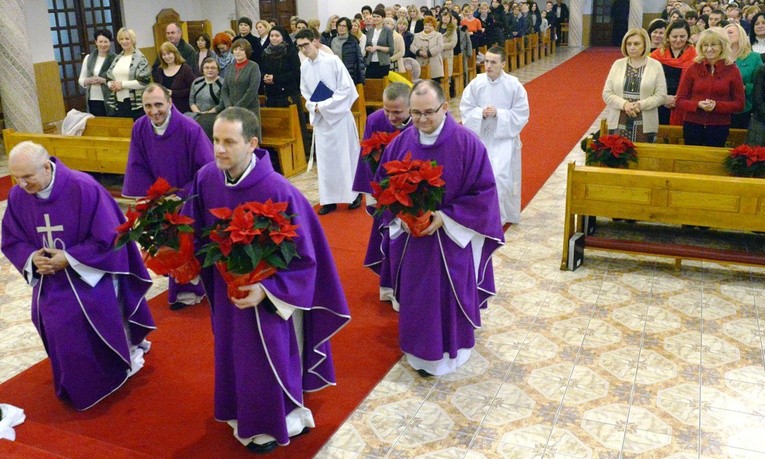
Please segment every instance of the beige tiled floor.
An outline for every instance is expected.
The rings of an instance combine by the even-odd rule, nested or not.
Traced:
[[[522,223],[507,230],[506,245],[495,254],[494,263],[498,294],[484,313],[473,356],[457,373],[439,378],[421,378],[404,363],[397,363],[318,454],[322,458],[390,457],[451,458],[665,458],[765,458],[765,270],[686,261],[679,272],[667,260],[588,252],[585,264],[575,272],[559,271],[565,188],[565,162],[583,160],[583,152],[576,147],[523,212]],[[28,315],[29,290],[9,264],[0,257],[0,382],[45,357]],[[562,48],[557,56],[527,66],[516,74],[526,82],[559,64],[580,50]],[[315,171],[293,180],[313,202],[317,201]]]

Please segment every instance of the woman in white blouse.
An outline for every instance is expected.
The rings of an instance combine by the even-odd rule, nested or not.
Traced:
[[[113,37],[111,32],[106,29],[99,29],[94,32],[94,37],[97,53],[87,55],[84,60],[78,82],[82,87],[86,89],[86,108],[88,112],[96,116],[106,116],[108,113],[106,103],[110,93],[107,84],[107,72],[115,56],[111,49]]]
[[[117,55],[111,64],[107,72],[108,86],[111,92],[107,105],[113,112],[113,116],[137,119],[144,114],[142,106],[142,97],[143,91],[150,81],[151,75],[151,69],[147,59],[136,46],[136,35],[132,29],[122,28],[117,32],[117,39],[123,51]]]

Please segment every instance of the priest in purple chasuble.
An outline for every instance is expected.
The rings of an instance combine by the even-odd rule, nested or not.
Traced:
[[[171,186],[182,189],[181,196],[186,194],[197,171],[204,165],[213,161],[212,144],[198,123],[180,112],[172,105],[169,91],[159,84],[149,84],[145,90],[142,97],[144,110],[146,114],[135,122],[132,132],[127,165],[122,192],[125,197],[139,198],[145,196],[148,189],[159,177],[165,178]],[[204,294],[203,288],[198,279],[184,285],[177,284],[173,278],[169,278],[169,302],[174,310],[200,302]]]
[[[372,113],[367,119],[364,134],[364,140],[369,139],[376,132],[390,133],[404,130],[412,125],[409,109],[410,88],[404,83],[390,83],[383,92],[383,108]],[[379,229],[380,217],[373,217],[373,222],[364,263],[364,266],[368,267],[380,276],[381,300],[390,301],[392,297],[392,287],[389,270],[386,258],[380,258],[381,251],[380,246],[382,239]],[[367,194],[367,212],[372,216],[374,209],[374,202],[370,183],[374,180],[374,174],[369,164],[360,157],[356,170],[353,188],[354,191]]]
[[[303,392],[316,391],[336,383],[329,339],[350,320],[348,307],[325,235],[311,206],[302,194],[281,175],[274,171],[267,151],[258,148],[258,120],[249,110],[232,106],[219,114],[213,128],[216,160],[199,171],[191,189],[192,200],[186,203],[183,212],[195,219],[195,234],[200,238],[203,228],[213,225],[217,219],[208,210],[223,207],[233,209],[244,202],[288,202],[287,214],[294,214],[292,223],[298,225],[298,236],[294,240],[299,258],[294,258],[287,268],[256,284],[239,288],[251,291],[245,299],[231,301],[228,296],[225,282],[215,267],[202,269],[202,278],[212,306],[215,362],[215,419],[231,424],[236,438],[251,451],[263,453],[290,442],[290,437],[303,433],[314,425],[313,415],[303,402]],[[210,240],[200,239],[196,245],[206,244]]]
[[[301,76],[300,91],[306,101],[306,109],[309,113],[310,121],[314,128],[313,135],[317,164],[319,188],[320,215],[334,211],[339,203],[350,203],[349,209],[355,209],[361,205],[361,195],[352,191],[359,153],[358,129],[351,111],[354,102],[358,97],[355,85],[346,67],[338,57],[321,52],[316,47],[319,43],[317,35],[310,29],[304,29],[296,34],[296,43],[301,53],[308,58],[301,64]]]
[[[479,311],[495,293],[491,254],[504,243],[495,182],[486,149],[475,134],[457,124],[449,113],[441,87],[430,80],[423,80],[413,87],[409,105],[415,128],[404,130],[385,150],[381,164],[391,160],[402,160],[410,151],[413,159],[434,160],[443,167],[445,190],[443,200],[421,237],[412,237],[399,219],[389,213],[383,215],[381,226],[383,242],[392,275],[394,301],[399,307],[399,333],[400,345],[410,365],[424,376],[448,374],[467,361],[474,346],[474,330],[481,325]],[[377,182],[385,177],[385,169],[381,165],[376,176]]]
[[[2,219],[2,252],[32,286],[31,316],[51,362],[55,392],[58,397],[69,401],[78,410],[88,409],[116,390],[145,363],[143,356],[151,344],[144,339],[155,326],[144,295],[152,284],[136,245],[132,243],[114,251],[116,228],[126,219],[109,193],[87,174],[71,170],[55,158],[51,158],[42,146],[29,142],[21,142],[9,153],[9,171],[18,184],[10,190],[7,209]]]

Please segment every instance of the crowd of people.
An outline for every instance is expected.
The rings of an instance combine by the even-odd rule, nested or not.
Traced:
[[[765,15],[763,1],[746,0],[741,4],[716,0],[697,3],[694,7],[685,2],[669,0],[661,18],[654,19],[646,30],[638,28],[627,31],[622,40],[621,50],[624,57],[613,64],[603,89],[603,98],[606,103],[609,132],[622,132],[634,141],[655,141],[659,125],[682,125],[685,145],[724,146],[731,129],[747,129],[747,144],[765,145],[763,117],[756,108],[765,105],[763,88],[758,88],[757,81],[763,82],[765,55]]]

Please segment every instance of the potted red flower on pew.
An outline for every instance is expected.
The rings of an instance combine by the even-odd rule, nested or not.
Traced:
[[[637,157],[634,144],[628,138],[615,134],[610,135],[604,135],[592,140],[588,139],[584,148],[586,155],[586,165],[597,165],[616,168],[627,168],[630,162],[637,162]]]
[[[286,269],[293,258],[299,258],[293,239],[298,236],[296,230],[298,226],[291,223],[292,216],[286,214],[288,202],[274,202],[270,199],[263,203],[253,201],[241,204],[234,209],[224,208],[209,209],[218,221],[203,232],[211,240],[199,250],[198,255],[204,255],[203,268],[215,265],[226,282],[228,296],[233,299],[240,299],[247,296],[249,292],[238,290],[242,286],[254,284],[273,275],[280,269]]]
[[[412,160],[410,151],[401,162],[397,160],[387,162],[383,164],[388,176],[378,183],[372,181],[373,197],[377,201],[375,215],[379,215],[387,209],[408,225],[412,236],[419,237],[422,231],[430,225],[432,213],[440,203],[443,197],[445,181],[441,178],[443,171],[443,166],[439,166],[435,161],[417,160]]]
[[[190,225],[195,221],[191,218],[180,214],[181,207],[186,200],[174,193],[179,189],[171,187],[165,179],[161,177],[149,188],[146,196],[137,200],[135,207],[128,207],[126,215],[127,221],[116,228],[117,234],[114,248],[119,249],[131,240],[137,242],[142,251],[145,265],[158,275],[170,275],[179,283],[188,283],[200,273],[200,265],[194,255],[193,242],[193,229]]]
[[[730,151],[730,155],[723,162],[725,168],[731,175],[739,177],[746,177],[765,178],[765,147],[742,144]]]
[[[362,160],[368,164],[373,174],[377,171],[382,153],[387,145],[400,134],[401,131],[396,131],[389,133],[380,131],[376,131],[367,139],[360,141]]]

